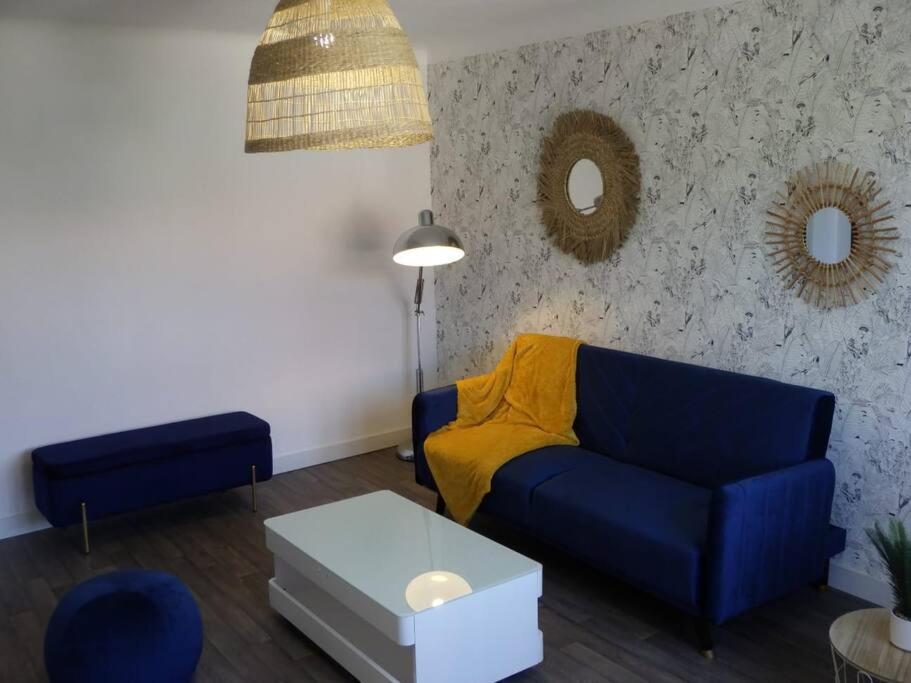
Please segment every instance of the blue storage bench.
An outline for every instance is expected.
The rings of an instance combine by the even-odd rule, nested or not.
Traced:
[[[32,452],[35,504],[53,526],[62,527],[82,523],[85,552],[89,552],[88,521],[142,508],[246,485],[252,485],[253,506],[256,510],[256,482],[270,479],[272,475],[272,450],[269,423],[247,412],[235,412],[73,441],[39,448]]]

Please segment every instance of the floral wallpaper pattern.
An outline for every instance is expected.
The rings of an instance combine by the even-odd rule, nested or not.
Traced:
[[[430,97],[436,132],[432,153],[433,204],[440,223],[455,229],[465,240],[468,256],[460,263],[436,270],[439,377],[444,382],[490,370],[516,332],[535,331],[578,336],[590,343],[828,389],[839,397],[830,453],[838,472],[834,519],[849,529],[849,548],[840,564],[879,577],[880,570],[862,529],[890,515],[908,517],[911,490],[911,260],[901,258],[880,291],[855,307],[827,312],[810,307],[785,290],[766,256],[763,214],[794,169],[831,156],[876,172],[903,233],[897,249],[907,253],[911,202],[911,3],[906,0],[750,0],[718,8],[431,66]],[[643,180],[641,216],[627,243],[607,262],[587,268],[549,244],[535,206],[539,143],[558,115],[574,108],[590,108],[612,116],[629,134],[641,155]]]

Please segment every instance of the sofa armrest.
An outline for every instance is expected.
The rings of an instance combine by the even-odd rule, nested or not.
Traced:
[[[424,452],[424,441],[430,434],[455,420],[457,416],[458,396],[456,385],[449,386],[420,393],[414,399],[412,407],[412,426],[415,472],[416,481],[420,484],[433,489],[437,488],[427,464]]]
[[[828,556],[829,525],[835,485],[835,470],[831,462],[823,458],[804,462],[798,465],[723,485],[713,492],[706,549],[706,616],[715,623],[719,623],[747,609],[785,594],[822,576]]]

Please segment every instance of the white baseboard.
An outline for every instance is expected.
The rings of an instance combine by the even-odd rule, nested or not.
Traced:
[[[6,517],[0,518],[0,540],[17,536],[45,529],[51,526],[39,511],[35,511],[22,513]]]
[[[830,566],[829,577],[829,586],[881,606],[891,606],[892,602],[891,589],[886,582],[863,573],[857,570],[843,567],[833,562]]]
[[[279,474],[347,458],[362,454],[387,448],[410,441],[411,437],[411,428],[406,428],[373,435],[345,442],[315,448],[295,453],[275,457],[273,461],[273,474]]]
[[[273,470],[275,475],[387,448],[410,441],[411,437],[410,427],[385,433],[372,435],[354,440],[274,457],[273,462]],[[17,536],[48,528],[51,526],[39,511],[33,511],[0,518],[0,540]]]

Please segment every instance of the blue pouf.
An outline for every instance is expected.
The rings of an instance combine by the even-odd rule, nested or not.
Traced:
[[[202,651],[202,624],[199,610],[189,590],[176,577],[160,572],[132,570],[112,573],[94,578],[70,590],[59,603],[51,618],[45,637],[45,663],[51,683],[183,683],[191,680]]]

